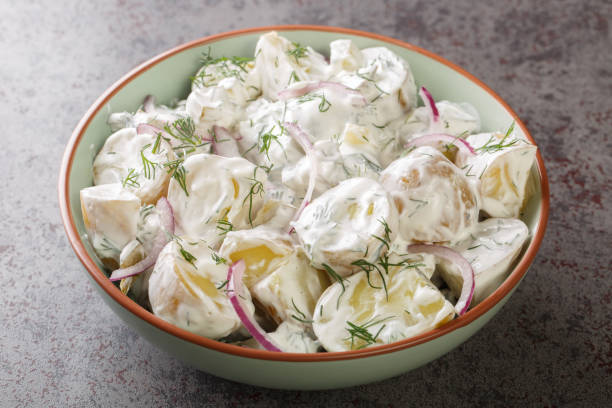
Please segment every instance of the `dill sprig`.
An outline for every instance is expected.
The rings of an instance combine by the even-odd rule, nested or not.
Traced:
[[[272,126],[267,132],[263,126],[258,135],[258,139],[257,144],[260,153],[264,153],[269,160],[269,152],[272,142],[276,142],[282,149],[282,144],[280,143],[279,138],[283,134],[284,130],[284,126],[279,123],[278,125],[280,129],[280,134],[276,135],[273,131],[276,129],[276,125],[272,125]]]
[[[119,253],[122,251],[118,248],[105,237],[103,237],[100,243],[100,246],[105,250],[114,252]]]
[[[373,317],[362,325],[359,325],[349,321],[347,321],[348,328],[344,328],[348,331],[349,335],[345,340],[351,340],[351,349],[354,349],[355,343],[356,341],[361,340],[364,344],[360,345],[357,349],[361,349],[373,344],[376,342],[381,332],[386,326],[384,323],[374,335],[367,329],[373,326],[379,324],[395,317],[396,316],[388,316],[388,317],[375,320],[375,317]]]
[[[390,239],[391,230],[386,221],[386,220],[382,219],[378,219],[378,220],[382,225],[384,229],[384,236],[380,237],[376,235],[372,235],[372,237],[376,238],[377,240],[381,241],[382,244],[388,248],[386,249],[390,249],[390,245],[391,237]]]
[[[289,86],[292,82],[299,82],[300,80],[295,71],[296,70],[293,70],[290,75],[289,80],[287,86]]]
[[[476,151],[489,153],[493,153],[503,149],[514,145],[519,142],[519,139],[513,139],[506,143],[504,142],[509,138],[513,131],[515,126],[515,122],[513,121],[503,138],[497,143],[492,143],[495,142],[495,137],[492,135],[484,145],[480,147],[475,149]]]
[[[228,284],[229,280],[226,279],[217,286],[216,285],[216,289],[220,290],[222,289]]]
[[[323,267],[330,276],[338,282],[339,282],[342,288],[340,295],[338,296],[337,303],[337,308],[339,307],[339,303],[340,299],[345,292],[346,289],[344,283],[344,278],[343,278],[331,267],[328,264],[324,263],[322,265]]]
[[[191,117],[184,117],[176,120],[169,125],[164,125],[164,130],[172,137],[191,147],[192,146],[197,146],[202,144],[202,140],[195,132],[195,123]]]
[[[368,77],[364,74],[363,74],[358,71],[357,70],[356,75],[359,77],[373,84],[373,85],[379,92],[379,93],[375,98],[370,101],[370,104],[374,102],[384,95],[389,95],[389,92],[384,91],[382,88],[380,88],[376,81],[372,77]]]
[[[157,137],[153,145],[153,147],[151,151],[152,154],[156,154],[160,153],[161,140],[161,136],[162,137],[161,132],[157,134]]]
[[[226,264],[227,262],[228,261],[224,258],[218,255],[216,251],[210,246],[207,247],[211,250],[211,257],[213,261],[214,261],[216,265],[222,264]]]
[[[298,321],[306,324],[313,323],[313,320],[307,318],[307,316],[298,308],[294,302],[293,298],[291,298],[291,302],[294,309],[298,315],[292,314],[291,317]]]
[[[286,51],[287,55],[292,56],[295,58],[296,63],[300,64],[299,63],[299,59],[305,57],[308,53],[308,49],[305,47],[301,46],[301,44],[297,42],[292,42],[293,49],[289,50]]]
[[[220,235],[225,235],[229,232],[233,230],[233,224],[229,221],[227,219],[227,214],[229,213],[229,209],[224,212],[225,213],[221,219],[217,220],[217,224],[216,228],[221,231],[217,234]]]
[[[249,62],[253,61],[253,58],[247,57],[231,56],[233,57],[213,57],[211,54],[211,48],[208,47],[207,51],[202,54],[201,62],[203,67],[197,75],[191,78],[194,83],[207,87],[216,85],[215,76],[207,72],[206,68],[211,65],[217,65],[219,76],[223,77],[223,78],[234,77],[243,82],[245,81],[243,75],[248,72],[246,66]]]
[[[387,302],[388,300],[388,292],[386,282],[383,273],[376,264],[370,262],[364,259],[360,259],[351,263],[351,265],[356,266],[366,273],[367,282],[369,286],[375,289],[384,289]],[[376,271],[379,275],[382,281],[383,285],[382,287],[377,286],[373,284],[370,279],[370,272]]]
[[[186,261],[196,268],[194,261],[197,261],[197,258],[191,254],[191,253],[184,249],[184,248],[181,242],[181,238],[176,236],[174,236],[175,242],[178,244],[179,248],[179,252],[185,261]]]
[[[138,181],[138,177],[139,175],[135,168],[128,168],[128,173],[124,179],[122,183],[123,188],[124,187],[128,186],[136,188],[140,187],[140,183]]]
[[[249,191],[247,195],[244,199],[242,204],[243,206],[248,199],[249,205],[249,209],[248,214],[249,224],[253,227],[252,219],[253,197],[256,195],[262,195],[264,191],[264,187],[261,181],[257,180],[256,176],[257,170],[261,167],[257,166],[254,169],[253,177],[248,179],[251,181],[251,185]]]
[[[320,94],[311,94],[305,95],[299,98],[297,102],[299,103],[303,103],[315,100],[316,98],[320,99],[320,104],[319,102],[318,108],[320,112],[327,112],[331,106],[331,102],[326,98],[324,93]]]
[[[170,176],[176,180],[187,196],[189,195],[186,185],[186,171],[183,165],[184,159],[175,159],[177,160],[170,161],[163,164],[162,166],[167,169],[167,171],[170,175]]]
[[[143,221],[145,219],[151,214],[155,207],[153,204],[149,204],[142,207],[141,208],[139,212],[140,217]]]
[[[144,151],[146,149],[151,145],[146,145],[140,152],[141,159],[143,166],[143,173],[146,179],[151,179],[155,177],[156,166],[157,168],[158,163],[152,161],[145,156]]]

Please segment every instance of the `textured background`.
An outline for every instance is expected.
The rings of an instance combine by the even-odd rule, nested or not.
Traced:
[[[612,191],[612,114],[611,1],[548,1],[458,2],[454,1],[354,2],[214,1],[170,2],[82,1],[12,2],[0,0],[0,117],[1,131],[0,168],[2,190],[0,210],[0,406],[7,406],[279,406],[434,406],[457,405],[542,406],[608,406],[612,397]],[[56,200],[56,182],[62,150],[77,122],[97,96],[132,67],[166,49],[202,36],[250,26],[293,23],[335,25],[377,32],[427,48],[466,68],[497,91],[520,114],[542,150],[551,181],[551,214],[547,236],[529,273],[511,300],[485,328],[459,348],[425,367],[380,383],[328,392],[294,392],[267,390],[222,380],[192,369],[145,342],[114,315],[95,294],[65,238]]]

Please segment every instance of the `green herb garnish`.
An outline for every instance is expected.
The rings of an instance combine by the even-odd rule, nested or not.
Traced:
[[[298,315],[292,314],[291,317],[298,321],[299,321],[306,324],[313,323],[313,320],[307,318],[307,317],[295,304],[293,298],[291,298],[291,302],[294,309]]]
[[[292,42],[292,44],[294,48],[286,52],[288,56],[293,56],[298,64],[299,64],[299,59],[304,57],[308,54],[308,50],[307,48],[302,46],[297,42]]]
[[[138,172],[133,168],[128,168],[128,173],[122,183],[123,188],[124,187],[128,186],[136,188],[140,187],[140,183],[138,181]]]
[[[383,324],[375,334],[370,333],[368,329],[373,326],[381,323],[390,319],[394,318],[396,316],[388,316],[388,317],[376,320],[374,317],[362,325],[358,325],[347,320],[348,327],[346,329],[350,336],[345,339],[347,340],[351,339],[351,349],[354,349],[355,344],[356,340],[361,340],[364,344],[360,345],[357,349],[361,349],[366,347],[375,343],[379,335],[386,325]]]

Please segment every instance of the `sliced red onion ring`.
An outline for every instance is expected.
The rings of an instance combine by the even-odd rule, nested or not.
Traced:
[[[412,146],[417,147],[426,145],[431,146],[436,144],[440,142],[448,144],[454,144],[460,150],[467,154],[475,155],[476,153],[472,146],[468,142],[461,138],[447,134],[441,133],[435,133],[433,134],[429,134],[415,138],[406,144],[405,147],[410,147]]]
[[[235,138],[228,129],[220,126],[214,125],[213,128],[213,134],[216,136],[212,138],[211,142],[213,153],[214,153],[220,156],[229,157],[241,157],[239,150],[238,145]]]
[[[245,292],[242,279],[246,266],[244,260],[241,259],[231,265],[228,270],[227,281],[228,296],[233,307],[241,321],[245,327],[257,342],[269,351],[281,352],[281,349],[276,345],[271,337],[260,326],[253,317],[246,312],[247,308],[243,304],[244,300],[241,294]]]
[[[155,103],[155,97],[152,95],[148,95],[144,98],[143,105],[143,111],[147,113],[151,113],[154,109]]]
[[[439,112],[437,108],[434,100],[432,96],[429,92],[425,87],[420,87],[419,94],[421,98],[430,111],[432,116],[432,123],[437,123],[439,119]]]
[[[315,152],[313,146],[308,137],[308,136],[297,124],[285,122],[283,125],[294,139],[302,148],[309,159],[311,166],[310,165],[309,181],[307,189],[303,199],[299,207],[292,220],[292,222],[297,220],[306,206],[310,203],[314,191],[318,170],[317,171],[318,165]],[[289,233],[293,232],[293,227],[290,227]]]
[[[416,244],[407,246],[407,251],[411,253],[427,253],[443,259],[455,265],[459,268],[463,280],[463,284],[460,296],[455,305],[455,311],[460,316],[464,314],[468,309],[473,296],[475,285],[474,273],[471,264],[460,254],[454,250],[444,246],[428,244]]]
[[[161,197],[156,204],[156,209],[159,214],[161,227],[155,238],[151,249],[145,258],[139,262],[129,267],[118,269],[112,272],[110,279],[112,281],[117,281],[132,276],[140,274],[155,264],[159,254],[169,240],[169,235],[174,234],[174,218],[171,206],[165,197]]]
[[[164,130],[152,125],[146,123],[142,123],[137,126],[137,133],[140,134],[149,134],[155,136],[156,136],[161,133],[163,138],[169,139],[172,137]]]
[[[343,94],[348,95],[350,94],[358,97],[364,106],[368,103],[363,95],[358,91],[337,82],[323,81],[319,81],[308,83],[301,87],[292,87],[279,92],[278,95],[279,100],[284,101],[293,98],[299,97],[319,89],[324,88],[333,89]]]

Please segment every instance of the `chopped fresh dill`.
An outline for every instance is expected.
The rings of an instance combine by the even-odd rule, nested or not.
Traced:
[[[375,172],[379,174],[382,170],[382,169],[379,165],[368,158],[365,154],[361,153],[358,155],[360,155],[365,165]]]
[[[186,171],[183,165],[183,159],[175,159],[177,160],[170,161],[163,164],[163,167],[167,168],[168,173],[176,180],[187,196],[189,195],[186,185]]]
[[[146,205],[141,208],[139,213],[142,220],[146,219],[152,212],[154,210],[155,206],[153,204],[150,204]]]
[[[372,123],[373,126],[379,129],[383,129],[387,127],[388,126],[390,122],[388,122],[383,125],[378,125],[374,123]]]
[[[326,98],[324,92],[321,96],[321,101],[318,106],[319,111],[322,112],[327,112],[331,106],[331,104]]]
[[[332,268],[327,264],[323,262],[322,266],[330,276],[338,282],[339,282],[342,288],[340,295],[338,296],[337,305],[337,309],[339,306],[339,302],[341,297],[344,293],[346,289],[344,283],[344,278],[343,278]]]
[[[226,219],[228,212],[229,214],[229,209],[224,212],[225,213],[222,218],[217,221],[217,226],[216,228],[221,231],[217,234],[219,235],[224,235],[233,230],[233,224]]]
[[[179,246],[179,251],[182,257],[189,263],[193,266],[196,267],[194,263],[194,262],[198,259],[186,250],[184,248],[181,243],[177,240],[176,241]]]
[[[187,117],[183,118],[179,118],[169,125],[165,125],[164,130],[172,137],[178,140],[187,145],[194,146],[198,146],[202,143],[202,139],[195,133],[195,123],[191,117]]]
[[[258,139],[257,144],[260,153],[264,153],[269,160],[269,152],[272,142],[276,142],[281,148],[283,147],[278,138],[283,135],[285,129],[283,125],[279,122],[278,124],[280,131],[278,135],[274,133],[277,125],[272,125],[268,131],[265,131],[265,127],[262,127],[258,135]]]
[[[376,220],[383,226],[384,230],[384,238],[379,237],[374,235],[372,236],[380,240],[389,250],[391,240],[390,236],[391,232],[392,232],[385,219],[383,218]]]
[[[505,143],[507,138],[509,138],[513,131],[515,126],[515,122],[513,121],[503,138],[497,143],[493,143],[495,139],[494,135],[491,135],[487,142],[482,146],[475,149],[476,151],[489,153],[493,153],[503,149],[514,145],[519,142],[519,139],[513,139]]]
[[[224,288],[228,283],[230,281],[226,280],[222,282],[217,286],[216,285],[216,289],[220,290]]]
[[[473,167],[473,163],[467,170],[465,174],[467,178],[468,177],[475,176],[475,174],[470,174],[470,170],[471,171]]]
[[[357,70],[356,75],[365,80],[373,84],[375,88],[379,91],[379,95],[375,97],[372,101],[369,102],[374,102],[382,96],[384,95],[388,95],[389,93],[380,88],[377,83],[373,78],[369,77],[368,78],[365,74],[359,73]]]
[[[214,261],[216,265],[222,264],[226,264],[227,262],[227,260],[216,253],[213,248],[209,246],[209,248],[211,251],[211,257],[213,261]]]
[[[380,92],[377,96],[370,101],[370,103],[372,103],[379,99],[381,97],[385,94],[384,92]]]
[[[296,70],[293,70],[290,75],[289,80],[287,85],[289,86],[292,82],[299,82],[300,80],[295,71]]]
[[[488,164],[486,164],[478,178],[481,179],[485,172],[488,167]]]
[[[320,94],[308,94],[301,97],[296,101],[299,103],[303,103],[312,101],[318,98],[320,101],[318,108],[320,112],[327,112],[331,106],[331,104],[327,98],[326,98],[324,93]]]
[[[309,323],[313,323],[313,320],[307,318],[307,316],[298,308],[294,302],[293,298],[291,298],[291,302],[294,309],[298,315],[292,314],[291,317],[296,320],[300,322],[308,324]]]
[[[414,199],[410,198],[409,200],[417,203],[416,207],[414,209],[407,217],[409,218],[413,216],[416,212],[425,206],[429,204],[429,202],[425,200]]]
[[[358,325],[352,322],[348,321],[347,322],[348,327],[346,329],[350,335],[346,339],[351,341],[351,349],[354,349],[356,340],[359,340],[364,343],[356,349],[361,349],[373,344],[377,341],[379,335],[386,325],[383,324],[375,334],[370,333],[368,329],[373,326],[384,322],[395,317],[396,316],[388,316],[388,317],[376,320],[374,316],[362,325]]]
[[[292,42],[292,44],[294,48],[290,50],[287,50],[287,55],[292,56],[295,58],[296,63],[300,64],[299,63],[299,59],[304,57],[308,54],[308,50],[307,48],[302,46],[297,42]]]
[[[124,187],[128,186],[138,188],[136,187],[140,187],[140,183],[138,181],[138,172],[133,168],[128,168],[128,173],[124,179],[122,183],[123,188]]]
[[[143,166],[143,173],[146,179],[151,179],[155,177],[156,166],[159,164],[150,160],[145,156],[144,151],[150,145],[146,145],[140,152],[141,159]]]
[[[253,203],[253,196],[257,195],[261,196],[264,191],[264,187],[262,182],[257,179],[256,175],[257,171],[260,167],[256,166],[254,169],[253,177],[248,179],[251,181],[251,185],[249,191],[247,195],[244,199],[242,204],[244,205],[247,200],[249,204],[249,210],[248,214],[249,224],[253,226],[252,220],[253,221],[252,215]]]
[[[110,241],[105,237],[103,237],[100,243],[100,246],[105,250],[119,253],[121,252],[119,248],[118,248]]]
[[[157,137],[153,145],[153,147],[151,153],[153,154],[157,154],[160,152],[161,140],[161,132],[157,134]]]
[[[213,57],[211,54],[211,48],[208,47],[207,51],[202,54],[201,62],[203,67],[197,75],[191,78],[194,83],[207,87],[212,86],[217,84],[213,75],[207,72],[206,68],[211,65],[216,65],[218,75],[223,78],[234,77],[244,83],[244,79],[243,75],[248,72],[245,66],[254,59],[253,58],[247,57],[240,57],[236,56],[228,57]]]
[[[364,259],[360,259],[351,263],[351,265],[356,266],[366,273],[367,282],[369,286],[375,289],[384,289],[386,298],[388,302],[388,292],[385,278],[384,277],[383,272],[379,269],[377,265],[368,261]],[[373,285],[370,279],[370,272],[376,271],[379,275],[382,281],[383,285],[382,287],[377,286]]]

